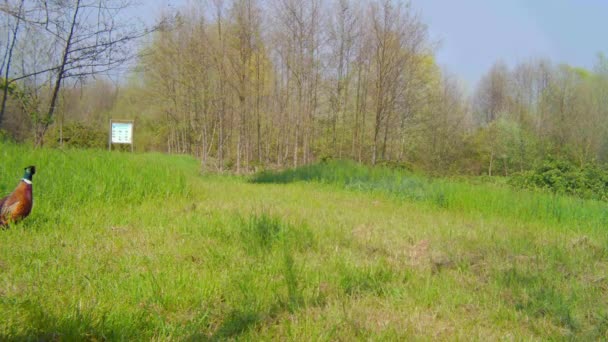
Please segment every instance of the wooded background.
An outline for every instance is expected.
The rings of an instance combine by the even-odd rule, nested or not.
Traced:
[[[366,1],[344,0],[216,0],[191,4],[174,13],[166,13],[152,29],[125,19],[124,12],[134,4],[120,0],[38,1],[6,1],[0,5],[2,104],[0,116],[0,138],[47,146],[104,148],[107,142],[109,118],[136,119],[135,147],[139,151],[162,151],[196,156],[204,169],[227,170],[243,173],[265,168],[294,167],[330,158],[349,159],[368,164],[387,164],[439,174],[474,174],[505,175],[529,169],[548,156],[567,159],[578,164],[608,162],[608,59],[600,53],[593,71],[538,58],[510,67],[499,61],[483,76],[473,91],[467,91],[454,75],[438,66],[434,57],[437,48],[415,8],[407,1],[375,0]],[[110,81],[106,73],[130,66],[120,81]]]

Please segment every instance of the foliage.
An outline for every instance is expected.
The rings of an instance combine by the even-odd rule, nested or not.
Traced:
[[[9,79],[7,83],[4,78],[1,78],[0,81],[0,90],[3,91],[6,89],[8,94],[11,95],[13,95],[17,89],[17,85],[13,81]]]
[[[256,0],[196,2],[159,18],[162,23],[143,46],[135,71],[117,84],[88,74],[100,71],[86,66],[93,60],[102,64],[111,54],[98,61],[100,36],[106,36],[106,29],[88,20],[113,9],[81,3],[75,27],[72,47],[67,39],[50,39],[64,36],[51,27],[40,35],[30,33],[42,23],[33,19],[43,16],[51,23],[64,20],[58,14],[72,12],[75,7],[63,2],[54,4],[50,13],[37,2],[27,2],[22,30],[16,30],[11,11],[5,13],[6,27],[18,34],[14,64],[22,67],[10,69],[18,73],[57,70],[55,61],[61,61],[61,50],[66,52],[68,72],[37,76],[12,75],[2,127],[17,141],[46,142],[45,133],[52,146],[57,146],[59,126],[65,122],[81,123],[65,127],[68,146],[103,147],[106,139],[99,139],[110,117],[137,120],[136,150],[188,154],[200,158],[206,169],[233,170],[240,174],[259,169],[304,165],[327,159],[349,159],[373,165],[397,165],[434,175],[509,175],[531,169],[548,154],[583,164],[594,161],[608,162],[608,64],[606,56],[599,53],[595,67],[589,70],[575,66],[553,64],[550,60],[530,60],[510,67],[501,61],[492,66],[469,94],[460,80],[438,66],[428,28],[416,14],[415,3],[374,0],[355,7],[353,0],[313,1],[309,2],[285,1],[275,5]],[[126,35],[117,41],[109,38],[101,45],[109,47],[133,39],[131,26],[121,21],[112,30]],[[134,51],[112,48],[113,53],[135,55]]]
[[[595,163],[588,163],[582,166],[578,166],[567,160],[554,158],[546,160],[535,169],[520,174],[515,176],[511,179],[510,183],[520,188],[545,190],[559,194],[570,195],[588,199],[594,199],[608,201],[608,171]]]
[[[89,148],[95,148],[100,149],[107,148],[108,136],[108,132],[98,128],[77,122],[71,122],[60,127],[56,126],[48,133],[47,142],[49,147]]]
[[[539,143],[536,137],[518,122],[503,117],[492,122],[476,131],[470,138],[475,152],[471,157],[475,160],[483,165],[484,174],[508,176],[515,172],[521,171],[527,169],[536,158]]]

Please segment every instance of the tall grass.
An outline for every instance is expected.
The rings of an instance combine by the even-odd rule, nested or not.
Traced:
[[[384,194],[411,201],[426,203],[435,207],[491,217],[496,216],[520,220],[525,222],[536,221],[559,225],[565,225],[571,228],[588,228],[603,229],[608,226],[608,203],[594,200],[583,200],[575,197],[563,196],[548,193],[527,191],[494,184],[474,184],[460,180],[424,178],[404,171],[380,167],[369,167],[346,161],[331,161],[278,172],[262,172],[252,178],[253,183],[286,183],[302,181],[309,181],[336,185],[345,189]]]
[[[113,206],[126,208],[146,201],[188,196],[190,191],[186,185],[186,173],[192,173],[192,165],[196,164],[195,160],[187,157],[161,158],[154,154],[134,154],[102,151],[98,150],[65,150],[34,149],[26,146],[7,144],[0,144],[0,194],[4,195],[10,193],[23,175],[23,169],[29,165],[35,165],[37,169],[34,179],[34,219],[49,219],[63,213],[69,215],[69,211],[85,210],[90,207]]]
[[[35,205],[32,216],[0,233],[0,340],[196,340],[514,340],[603,340],[608,332],[608,245],[606,235],[591,230],[578,232],[556,229],[553,223],[515,224],[498,214],[501,203],[479,209],[470,207],[477,201],[520,195],[507,188],[485,185],[471,187],[465,182],[431,180],[388,169],[370,169],[355,165],[309,166],[313,171],[280,174],[284,182],[312,181],[283,186],[252,184],[237,176],[200,176],[198,161],[187,157],[93,151],[31,149],[22,146],[0,145],[0,188],[5,193],[13,189],[26,165],[35,164],[39,170],[34,179]],[[392,196],[406,201],[385,200]],[[596,202],[580,202],[582,207]]]

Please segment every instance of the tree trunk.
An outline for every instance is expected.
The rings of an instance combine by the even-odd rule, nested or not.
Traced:
[[[491,150],[489,166],[488,172],[488,176],[492,177],[493,160],[494,156],[494,152],[495,151]]]
[[[13,32],[12,39],[8,52],[6,63],[5,76],[4,74],[3,95],[2,102],[0,110],[0,127],[2,127],[3,118],[5,113],[7,100],[8,98],[9,82],[10,68],[12,61],[13,53],[20,25],[23,6],[25,0],[22,0],[20,3],[16,20],[15,28]]]
[[[57,100],[61,86],[71,46],[80,6],[80,0],[76,0],[74,11],[70,25],[70,29],[62,55],[62,61],[57,76],[53,89],[51,100],[47,114],[42,123],[41,128],[36,137],[36,141],[35,142],[36,146],[43,146],[43,137],[51,123],[51,120],[55,111]]]

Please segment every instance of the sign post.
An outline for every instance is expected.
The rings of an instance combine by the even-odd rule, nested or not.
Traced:
[[[110,119],[109,151],[111,150],[112,144],[131,144],[131,152],[133,152],[133,140],[134,120],[116,120]]]

